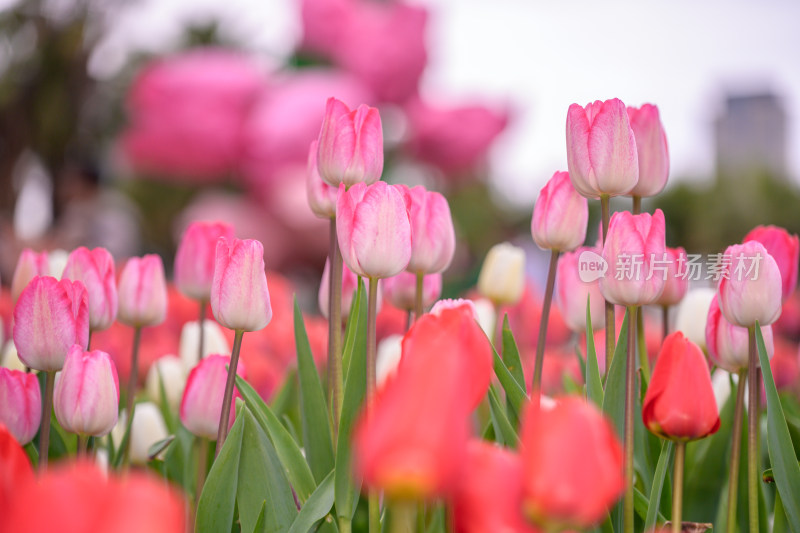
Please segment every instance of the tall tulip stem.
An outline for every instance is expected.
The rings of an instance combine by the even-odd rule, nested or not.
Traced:
[[[218,455],[223,445],[228,433],[230,412],[238,362],[244,330],[235,330],[234,342],[230,362],[222,406],[217,442],[215,452],[215,457]]]
[[[632,214],[640,214],[642,211],[641,203],[642,199],[641,196],[633,195],[632,198]]]
[[[673,492],[672,525],[671,529],[672,533],[680,533],[682,530],[682,508],[683,492],[684,462],[686,442],[678,441],[675,448],[673,483],[674,487]]]
[[[333,443],[337,442],[338,429],[342,406],[343,375],[341,354],[342,348],[342,324],[341,313],[343,265],[343,259],[338,245],[338,241],[335,216],[330,221],[330,255],[331,267],[329,273],[329,328],[327,372],[333,435]]]
[[[134,400],[138,381],[138,357],[141,335],[141,326],[135,326],[132,348],[131,367],[126,398],[126,417],[127,415],[126,428],[127,440],[124,440],[123,459],[123,464],[127,465],[129,460],[130,446],[132,438],[131,434],[134,416],[135,404]]]
[[[662,342],[668,336],[669,332],[669,306],[665,305],[662,308]]]
[[[748,327],[749,339],[748,392],[748,502],[750,531],[758,531],[759,526],[758,507],[759,474],[758,449],[759,398],[758,383],[758,377],[755,326]]]
[[[633,533],[634,527],[634,487],[633,483],[634,471],[634,408],[636,352],[636,328],[628,327],[628,336],[625,389],[624,434],[624,447],[625,461],[624,466],[626,482],[626,488],[623,505],[624,521],[624,533]],[[633,326],[636,322],[638,306],[628,306],[629,315],[628,324]]]
[[[207,301],[203,300],[199,300],[199,314],[198,331],[199,329],[198,355],[197,360],[198,362],[202,360],[204,355],[204,336],[205,320]]]
[[[85,435],[77,434],[77,444],[76,455],[79,457],[86,457],[88,454],[88,446],[89,436]]]
[[[732,434],[732,447],[730,461],[730,467],[728,489],[727,533],[735,533],[736,529],[736,515],[738,499],[738,484],[740,463],[741,445],[741,430],[743,418],[745,385],[747,378],[748,369],[744,368],[738,371],[737,395],[736,400]]]
[[[405,501],[403,502],[394,502],[390,509],[390,524],[389,533],[415,533],[416,529],[416,514],[417,510],[416,505],[413,501]]]
[[[605,322],[606,358],[606,372],[610,368],[615,346],[615,311],[613,302],[605,301]],[[607,195],[601,195],[600,199],[601,203],[602,235],[603,242],[604,244],[608,234],[610,215],[610,197]]]
[[[547,330],[557,269],[558,259],[560,252],[557,250],[551,250],[551,254],[545,293],[539,328],[535,364],[531,391],[539,391],[541,384],[544,352],[547,334]]]
[[[45,373],[45,392],[43,400],[43,404],[39,444],[39,468],[41,472],[45,472],[47,468],[49,447],[49,437],[51,421],[51,415],[53,408],[53,395],[56,372],[49,371]]]
[[[376,327],[378,278],[369,278],[368,293],[368,312],[366,358],[366,393],[367,417],[372,416],[372,412],[376,383],[376,354],[377,350]],[[380,507],[379,492],[371,488],[368,493],[368,509],[369,533],[380,533]]]
[[[644,316],[644,309],[637,313],[636,329],[637,331],[637,340],[639,359],[639,365],[641,365],[643,374],[649,379],[650,375],[650,368],[645,334],[643,314]]]
[[[416,275],[415,305],[415,321],[421,317],[423,313],[423,301],[424,273],[418,272]]]

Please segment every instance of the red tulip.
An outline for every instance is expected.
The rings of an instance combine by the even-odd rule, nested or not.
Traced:
[[[77,344],[86,350],[89,333],[89,314],[87,290],[80,281],[60,280],[50,277],[34,277],[21,294],[14,310],[14,328],[13,335],[19,358],[30,368],[45,371],[56,371],[62,369],[67,353],[73,345]]]
[[[535,524],[547,530],[552,526],[586,529],[599,522],[622,494],[625,487],[622,448],[611,425],[596,408],[577,396],[559,399],[554,408],[528,406],[521,430],[521,453],[523,465],[523,509],[527,517]]]
[[[638,182],[629,193],[631,196],[648,197],[657,195],[664,189],[669,175],[669,155],[666,136],[660,118],[658,107],[651,104],[644,104],[640,108],[628,107],[627,112],[631,128],[634,134],[638,158],[639,174]]]
[[[34,478],[30,462],[27,455],[13,434],[0,422],[0,531],[13,531],[15,530],[2,528],[4,517],[8,516],[14,509],[13,500],[21,487],[31,484]]]
[[[48,256],[47,252],[38,253],[28,248],[24,248],[19,256],[11,282],[11,294],[12,300],[15,304],[21,293],[32,279],[37,276],[45,276],[49,275],[49,269]]]
[[[422,185],[411,188],[404,185],[399,185],[405,197],[411,228],[411,257],[407,266],[407,270],[416,274],[431,274],[445,271],[452,260],[455,250],[455,234],[449,206],[444,196],[434,191],[427,191]]]
[[[586,230],[588,222],[588,201],[576,191],[571,182],[567,172],[556,172],[541,190],[534,207],[531,225],[531,230],[534,242],[543,250],[552,250],[564,252],[573,250],[582,245],[586,237]]]
[[[153,254],[149,254],[142,257],[132,257],[126,263],[119,280],[119,303],[118,320],[123,324],[134,327],[146,327],[159,325],[165,320],[168,300],[163,263],[160,256]]]
[[[229,240],[234,239],[234,228],[229,224],[222,222],[208,222],[198,221],[190,224],[184,233],[176,253],[174,269],[174,278],[176,287],[184,294],[190,298],[201,301],[209,301],[215,265],[215,258],[217,242],[221,236]]]
[[[746,242],[754,240],[760,242],[776,262],[781,274],[783,299],[788,298],[794,291],[797,284],[798,274],[798,268],[800,261],[800,240],[796,234],[791,235],[783,228],[772,226],[758,226],[749,232],[742,241]]]
[[[0,367],[0,421],[0,425],[5,425],[19,443],[23,445],[31,441],[37,433],[41,422],[42,406],[41,393],[38,381],[35,374]]]
[[[79,247],[70,253],[62,275],[63,279],[70,279],[81,282],[85,285],[88,295],[90,326],[93,331],[105,330],[114,322],[118,309],[118,296],[115,276],[114,259],[106,248],[96,248],[91,251],[85,247]]]
[[[217,439],[226,382],[230,357],[221,355],[211,355],[201,360],[190,372],[186,383],[180,408],[181,423],[194,435],[213,440]],[[234,393],[229,422],[233,425],[235,410],[235,398],[240,396],[237,388]],[[246,374],[243,362],[239,361],[236,371],[238,375],[244,378]]]
[[[714,433],[719,429],[720,421],[707,363],[700,347],[686,339],[680,331],[676,331],[666,338],[658,357],[643,404],[642,415],[645,426],[652,432],[665,438],[683,441],[699,439]]]
[[[781,312],[782,283],[781,272],[775,260],[759,241],[749,241],[744,244],[729,246],[723,256],[729,259],[730,263],[718,286],[718,302],[724,316],[732,324],[743,327],[752,327],[758,321],[761,326],[772,324],[777,320]]]

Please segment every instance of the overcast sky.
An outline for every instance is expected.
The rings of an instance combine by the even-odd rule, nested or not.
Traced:
[[[564,121],[569,104],[618,97],[631,106],[649,102],[659,105],[671,149],[672,176],[709,176],[713,170],[711,123],[720,109],[726,91],[775,90],[782,98],[791,119],[789,155],[792,174],[800,178],[800,133],[796,124],[800,111],[800,2],[789,0],[746,1],[742,0],[675,0],[668,2],[613,0],[600,3],[592,0],[541,1],[523,0],[415,0],[432,8],[428,37],[431,63],[423,81],[423,91],[438,99],[467,100],[477,95],[490,102],[512,105],[516,119],[491,156],[498,185],[523,203],[532,202],[542,184],[555,170],[566,169]],[[95,62],[98,72],[115,67],[131,47],[158,50],[176,42],[186,21],[202,19],[213,12],[223,21],[221,29],[247,41],[253,49],[278,61],[290,51],[299,31],[295,3],[286,0],[139,0],[114,19],[114,31]]]

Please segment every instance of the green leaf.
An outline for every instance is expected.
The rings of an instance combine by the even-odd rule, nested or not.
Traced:
[[[663,488],[671,457],[673,446],[673,442],[668,440],[662,443],[661,451],[656,468],[649,499],[645,521],[644,531],[651,531],[655,526]]]
[[[522,390],[526,392],[526,387],[525,378],[521,362],[518,348],[509,324],[508,315],[505,313],[502,330],[502,358],[505,365]]]
[[[259,425],[250,409],[246,406],[241,409],[239,418],[243,419],[244,430],[242,439],[236,497],[242,531],[254,531],[258,520],[262,502],[266,501],[263,532],[274,533],[286,531],[294,520],[298,512],[290,486],[283,467],[271,442]]]
[[[607,375],[602,406],[603,410],[613,423],[619,437],[623,438],[624,424],[625,390],[628,328],[629,324],[629,313],[626,311],[610,368]]]
[[[352,300],[350,312],[347,321],[345,331],[342,356],[343,362],[342,368],[343,375],[347,376],[353,351],[357,347],[366,347],[366,339],[367,302],[362,279],[359,277],[356,291]]]
[[[307,459],[316,480],[320,482],[334,467],[334,458],[326,399],[311,351],[301,312],[295,298],[294,309],[294,325],[298,364],[298,372],[300,387],[300,402],[302,417],[303,440]]]
[[[245,381],[241,377],[236,376],[236,385],[259,425],[269,437],[283,466],[285,472],[301,503],[306,501],[316,487],[316,483],[309,467],[298,445],[272,411],[263,401],[256,391]]]
[[[792,531],[800,532],[800,482],[800,470],[774,381],[760,326],[756,322],[755,329],[757,344],[767,399],[767,436],[769,456],[774,473],[778,492],[781,496],[785,514]]]
[[[508,419],[493,387],[490,385],[488,395],[489,395],[490,411],[495,435],[502,438],[502,443],[512,448],[516,448],[518,443],[519,438],[514,428]]]
[[[237,416],[233,426],[219,453],[207,477],[198,505],[196,519],[196,531],[215,533],[229,533],[234,519],[239,471],[239,466],[244,429],[244,417]]]
[[[289,533],[305,533],[313,530],[315,526],[329,514],[333,506],[334,500],[334,472],[331,472],[319,485],[303,506],[289,529]]]
[[[258,516],[257,520],[251,533],[259,533],[265,529],[266,525],[266,518],[265,520],[266,512],[266,499],[262,503]]]
[[[522,406],[528,397],[525,391],[518,383],[497,353],[493,347],[494,360],[493,367],[499,381],[505,392],[509,404],[518,419],[520,418]]]
[[[353,342],[345,342],[345,348],[349,361],[344,387],[342,412],[337,443],[335,472],[334,477],[336,514],[351,520],[358,504],[358,493],[360,489],[360,480],[353,480],[352,469],[351,435],[355,421],[363,404],[366,392],[366,334],[367,310],[366,299],[363,289],[363,284],[359,281],[358,299],[354,301],[353,307],[358,313],[352,312],[348,326],[352,325],[348,338]]]
[[[148,454],[148,460],[152,460],[171,445],[171,443],[176,439],[175,435],[170,435],[165,438],[158,441],[152,444],[148,449],[147,456]]]
[[[643,520],[645,520],[648,512],[649,500],[638,488],[634,488],[634,510],[637,515]],[[667,521],[665,517],[659,513],[657,515],[657,520],[663,522]]]
[[[780,493],[776,491],[775,497],[773,526],[772,533],[788,533],[790,531],[783,505]]]
[[[594,340],[589,303],[589,296],[587,296],[586,323],[586,336],[587,348],[585,369],[586,397],[598,407],[602,407],[604,398],[604,393]]]

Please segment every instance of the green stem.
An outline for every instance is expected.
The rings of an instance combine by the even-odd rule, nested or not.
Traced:
[[[366,393],[367,417],[373,416],[373,404],[376,385],[376,354],[377,350],[376,331],[377,299],[378,279],[370,277],[368,287],[368,310],[366,358]],[[378,490],[370,489],[368,493],[368,507],[369,533],[380,533],[380,504]]]
[[[390,511],[390,524],[389,533],[415,533],[416,519],[416,504],[412,502],[408,501],[406,502],[393,502]]]
[[[130,457],[130,448],[132,437],[132,428],[134,416],[135,405],[134,401],[138,382],[138,357],[141,335],[141,327],[135,325],[132,349],[131,363],[131,367],[126,398],[126,414],[127,418],[126,425],[126,432],[128,439],[124,441],[123,458],[123,465],[128,465]]]
[[[329,282],[329,329],[327,374],[333,438],[333,442],[337,443],[339,422],[341,415],[343,397],[342,392],[343,388],[342,351],[342,293],[343,259],[338,245],[338,241],[335,216],[330,221],[330,259]]]
[[[339,533],[352,533],[352,524],[351,519],[345,516],[339,516],[338,519]]]
[[[686,443],[681,441],[676,442],[674,463],[673,488],[672,528],[672,533],[680,533],[682,530],[682,506],[685,450]]]
[[[668,336],[669,332],[669,306],[664,305],[662,308],[662,342]]]
[[[380,512],[379,492],[371,488],[368,493],[368,529],[369,533],[381,533]]]
[[[639,364],[642,369],[643,375],[649,379],[650,375],[649,359],[645,334],[643,314],[644,316],[644,310],[642,309],[637,315],[637,320],[636,324],[637,328],[637,336],[639,360]]]
[[[419,320],[424,312],[423,307],[424,273],[418,272],[416,275],[415,305],[415,320]]]
[[[606,363],[606,372],[610,369],[615,347],[615,311],[613,302],[605,301],[605,317]],[[601,195],[600,199],[601,203],[602,237],[604,243],[607,237],[610,217],[610,197],[607,195]]]
[[[53,407],[53,395],[56,372],[49,371],[45,373],[45,392],[43,400],[43,404],[39,445],[39,468],[42,473],[46,471],[47,467],[49,450],[49,437],[51,421],[51,415]]]
[[[231,356],[220,418],[220,422],[215,452],[215,458],[219,453],[228,434],[228,430],[233,391],[235,384],[236,373],[244,330],[235,330],[235,334],[233,348]]]
[[[623,505],[624,533],[633,533],[634,527],[634,487],[633,483],[634,471],[634,406],[635,380],[636,328],[628,327],[628,334],[625,392],[624,429],[624,444],[626,488]],[[628,306],[629,324],[635,324],[638,306]]]
[[[745,385],[747,380],[747,368],[739,369],[736,401],[732,433],[732,448],[730,462],[729,482],[728,491],[727,533],[735,533],[736,529],[736,515],[738,499],[738,484],[740,464],[741,442],[741,430],[743,418]]]
[[[641,207],[641,200],[642,200],[641,196],[634,195],[633,197],[632,195],[632,214],[639,214],[642,212]]]
[[[89,436],[85,435],[78,434],[77,437],[77,454],[76,452],[77,457],[85,457],[87,456]]]
[[[748,496],[749,524],[751,532],[758,531],[759,524],[758,507],[759,472],[758,449],[758,431],[759,413],[758,378],[755,327],[751,325],[748,329],[749,337],[748,400]]]
[[[557,270],[558,258],[561,253],[557,250],[551,250],[551,254],[545,293],[539,327],[537,347],[533,377],[531,390],[535,393],[540,390],[541,384],[544,352],[546,341],[549,316]]]
[[[198,351],[198,355],[197,359],[198,363],[203,359],[204,355],[204,326],[206,311],[206,307],[207,303],[204,299],[199,302],[199,319],[198,326],[199,334]]]

